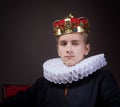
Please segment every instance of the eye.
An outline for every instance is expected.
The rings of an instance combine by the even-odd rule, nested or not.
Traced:
[[[77,41],[74,41],[73,40],[72,45],[78,45],[81,44]]]
[[[65,41],[61,41],[59,44],[63,46],[67,45],[67,42]]]

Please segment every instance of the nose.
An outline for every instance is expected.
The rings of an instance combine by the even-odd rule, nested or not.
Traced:
[[[67,53],[71,53],[72,51],[72,47],[69,43],[66,47],[66,51]]]

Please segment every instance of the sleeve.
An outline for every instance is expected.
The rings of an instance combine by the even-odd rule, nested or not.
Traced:
[[[0,104],[0,107],[35,107],[37,103],[38,98],[40,103],[41,100],[42,101],[44,94],[43,90],[44,91],[45,90],[44,87],[45,89],[44,84],[45,86],[44,82],[45,83],[43,78],[38,79],[28,90],[27,90],[23,92],[18,92],[15,96],[7,98]]]
[[[100,81],[100,85],[99,90],[101,102],[99,103],[103,106],[101,107],[120,107],[120,91],[116,82],[115,79],[110,71],[103,71],[102,75],[102,79]]]

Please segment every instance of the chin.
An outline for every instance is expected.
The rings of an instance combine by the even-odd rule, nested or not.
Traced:
[[[73,66],[76,64],[74,63],[66,63],[65,65],[69,66],[67,67]]]

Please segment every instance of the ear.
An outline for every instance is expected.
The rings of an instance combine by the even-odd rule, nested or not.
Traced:
[[[86,47],[85,52],[86,57],[87,56],[90,50],[90,44],[86,44],[86,45],[85,49]]]

